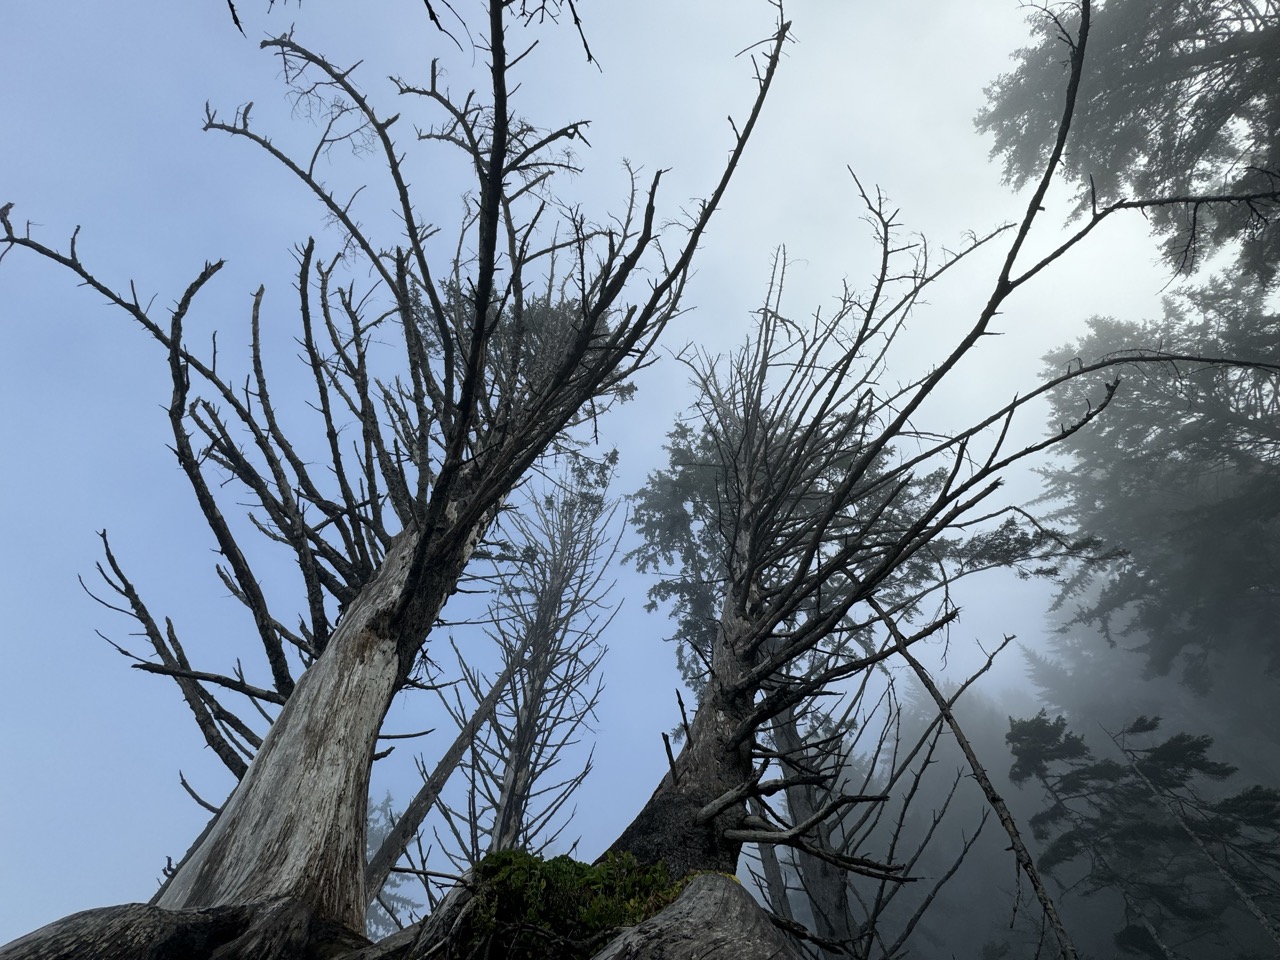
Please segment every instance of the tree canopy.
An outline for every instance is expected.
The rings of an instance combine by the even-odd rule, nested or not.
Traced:
[[[1166,299],[1163,319],[1139,322],[1093,317],[1087,336],[1045,357],[1050,376],[1103,356],[1123,358],[1133,343],[1150,343],[1169,356],[1165,363],[1136,365],[1126,373],[1123,399],[1096,430],[1070,437],[1055,451],[1062,459],[1045,471],[1047,497],[1080,536],[1098,536],[1111,557],[1080,568],[1061,598],[1071,618],[1096,628],[1110,641],[1141,649],[1152,672],[1163,675],[1180,663],[1179,675],[1202,690],[1210,686],[1224,658],[1238,657],[1273,672],[1277,656],[1265,638],[1276,613],[1272,571],[1276,568],[1277,436],[1273,426],[1277,400],[1277,377],[1271,370],[1228,365],[1205,366],[1183,359],[1195,354],[1276,362],[1280,323],[1258,290],[1221,278]],[[1054,424],[1062,422],[1088,401],[1083,379],[1054,397]]]
[[[1039,865],[1064,877],[1079,895],[1118,894],[1123,904],[1123,920],[1112,938],[1124,953],[1157,958],[1175,957],[1192,948],[1201,957],[1258,957],[1270,955],[1280,934],[1275,923],[1280,862],[1275,855],[1280,818],[1280,791],[1255,785],[1230,793],[1216,786],[1237,772],[1231,766],[1211,758],[1212,739],[1183,733],[1156,739],[1160,718],[1139,717],[1113,736],[1111,755],[1100,760],[1060,716],[1051,721],[1042,710],[1035,718],[1011,722],[1008,739],[1014,758],[1011,779],[1019,785],[1037,781],[1044,791],[1046,807],[1031,818],[1031,826],[1045,845]]]
[[[1280,57],[1280,6],[1270,0],[1106,0],[1095,5],[1090,32],[1090,49],[1062,169],[1076,185],[1080,212],[1127,196],[1234,195],[1264,189],[1280,177],[1280,99],[1274,69]],[[1018,185],[1035,180],[1052,147],[1061,115],[1057,93],[1068,71],[1070,41],[1081,20],[1075,3],[1052,3],[1030,18],[1034,42],[1016,53],[1017,65],[988,88],[989,104],[978,116],[978,129],[994,133],[993,155],[1003,157],[1007,179]],[[1181,270],[1193,271],[1217,247],[1238,245],[1240,265],[1248,272],[1271,284],[1280,263],[1280,236],[1272,203],[1170,204],[1148,212],[1154,229],[1164,237],[1166,254]]]

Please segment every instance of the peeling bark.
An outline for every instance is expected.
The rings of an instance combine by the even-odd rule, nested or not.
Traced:
[[[416,647],[446,600],[452,572],[464,565],[474,538],[462,538],[461,557],[435,557],[430,584],[409,583],[418,537],[401,534],[374,577],[348,609],[321,658],[308,669],[269,732],[243,780],[155,902],[159,906],[175,910],[292,898],[311,904],[319,917],[362,931],[366,904],[363,869],[369,770],[381,722],[406,672],[404,650]],[[416,609],[421,616],[389,626],[407,591],[415,589],[426,596]]]

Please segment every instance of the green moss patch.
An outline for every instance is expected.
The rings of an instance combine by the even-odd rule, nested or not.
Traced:
[[[600,949],[616,928],[636,925],[675,901],[685,881],[672,882],[663,864],[644,868],[629,854],[610,856],[595,866],[561,856],[546,860],[522,851],[505,851],[489,856],[475,868],[476,895],[459,930],[457,957],[532,960],[588,958]]]

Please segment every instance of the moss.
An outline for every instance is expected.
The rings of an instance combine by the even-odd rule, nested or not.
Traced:
[[[594,866],[561,856],[546,860],[522,851],[505,851],[489,856],[475,868],[476,895],[455,941],[459,946],[452,956],[459,958],[509,958],[513,960],[574,959],[591,957],[616,928],[638,924],[676,900],[686,881],[671,882],[664,866],[643,867],[630,854],[610,855]]]

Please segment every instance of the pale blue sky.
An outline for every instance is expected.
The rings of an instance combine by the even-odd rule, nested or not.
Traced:
[[[137,586],[182,629],[192,656],[225,670],[240,650],[241,613],[213,577],[210,543],[166,442],[167,372],[158,346],[65,274],[16,250],[0,266],[0,543],[4,543],[0,606],[0,943],[74,910],[150,897],[166,855],[181,856],[206,817],[177,786],[177,770],[217,801],[231,780],[204,747],[172,683],[131,670],[93,631],[123,639],[130,626],[79,591],[100,557],[96,531],[105,527]],[[256,41],[297,21],[296,40],[344,63],[361,59],[364,88],[388,104],[387,72],[418,76],[437,55],[460,87],[473,63],[429,28],[418,0],[312,0],[265,15],[266,0],[238,0],[249,40],[234,31],[222,0],[117,4],[64,0],[0,6],[5,55],[0,61],[0,198],[46,242],[60,246],[80,223],[79,254],[103,280],[170,303],[208,258],[229,260],[198,311],[199,336],[217,328],[230,356],[245,339],[250,293],[268,285],[269,336],[282,361],[279,396],[289,388],[293,244],[325,229],[314,200],[261,153],[200,128],[206,99],[228,115],[251,99],[256,120],[282,144],[302,142],[313,130],[290,114],[274,64]],[[755,142],[708,240],[687,304],[695,309],[668,332],[669,348],[691,341],[717,348],[740,341],[764,287],[772,248],[784,242],[795,261],[789,303],[799,315],[831,300],[844,277],[859,285],[872,271],[848,164],[894,199],[906,224],[952,246],[969,227],[981,231],[1020,212],[971,126],[983,90],[1024,35],[1019,3],[921,0],[891,4],[798,0],[787,4],[795,35]],[[543,123],[590,117],[588,171],[567,188],[593,213],[616,208],[623,156],[648,169],[663,166],[667,215],[708,190],[728,145],[727,113],[741,119],[753,91],[748,63],[733,54],[772,31],[770,5],[739,0],[605,4],[580,4],[603,73],[583,63],[571,37],[552,37],[531,68],[521,108]],[[639,807],[665,766],[659,733],[675,722],[674,671],[664,622],[644,615],[635,576],[619,571],[629,610],[610,633],[595,775],[578,800],[584,855],[595,856]],[[1138,220],[1109,228],[1066,267],[1015,299],[1003,318],[1008,335],[992,344],[947,403],[976,409],[1034,383],[1038,365],[1021,366],[1068,337],[1073,323],[1094,312],[1152,313],[1164,277]],[[606,423],[622,452],[622,489],[631,490],[656,462],[663,434],[687,399],[681,367],[663,362],[642,376],[640,399]],[[922,356],[969,320],[991,270],[991,259],[933,294],[915,335]],[[1004,587],[972,598],[959,637],[1036,632],[1040,593]],[[462,207],[450,169],[430,168],[432,219],[447,225]],[[1055,224],[1067,210],[1061,196],[1049,204]],[[350,161],[334,159],[334,177],[350,174]],[[366,217],[386,216],[371,200]]]

